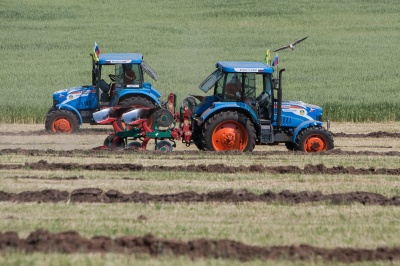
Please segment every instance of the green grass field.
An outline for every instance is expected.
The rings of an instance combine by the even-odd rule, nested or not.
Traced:
[[[159,75],[159,80],[153,84],[165,98],[169,92],[176,92],[180,99],[189,94],[203,94],[196,86],[214,69],[216,60],[240,60],[263,61],[266,47],[272,50],[305,36],[311,36],[294,51],[286,50],[279,53],[279,67],[287,70],[284,76],[284,98],[312,103],[325,108],[325,119],[336,121],[398,121],[400,116],[398,59],[400,36],[400,6],[396,0],[377,0],[371,1],[350,0],[328,1],[294,0],[282,2],[270,1],[189,1],[181,0],[161,1],[120,1],[116,4],[108,1],[4,0],[0,2],[0,55],[2,63],[0,70],[0,122],[31,123],[43,123],[45,115],[52,102],[52,92],[69,87],[91,84],[91,60],[89,55],[96,40],[103,53],[114,52],[140,52]]]

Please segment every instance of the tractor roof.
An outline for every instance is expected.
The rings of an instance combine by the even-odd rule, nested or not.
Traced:
[[[111,64],[109,65],[118,64],[123,64],[127,63],[134,64],[138,64],[142,63],[143,59],[143,55],[139,53],[110,53],[108,54],[100,54],[99,56],[99,60],[96,64],[102,65]]]
[[[259,62],[229,62],[223,61],[225,62],[218,62],[216,63],[216,67],[220,69],[224,72],[235,73],[240,73],[244,72],[253,73],[268,73],[272,74],[274,71],[273,67],[270,66],[266,64]]]

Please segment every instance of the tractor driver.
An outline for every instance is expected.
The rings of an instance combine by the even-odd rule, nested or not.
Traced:
[[[241,100],[242,83],[240,81],[237,74],[236,74],[232,76],[232,78],[228,84],[227,82],[226,89],[226,99],[230,100],[239,101]]]
[[[124,77],[124,84],[133,84],[136,78],[136,74],[135,73],[132,69],[132,64],[127,64],[125,68]]]

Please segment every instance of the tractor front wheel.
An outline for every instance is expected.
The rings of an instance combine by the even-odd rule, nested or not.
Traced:
[[[254,149],[256,140],[256,134],[254,126],[250,119],[247,118],[244,114],[233,111],[227,111],[225,112],[217,113],[206,121],[203,126],[201,139],[202,143],[202,149],[212,151],[230,150],[251,151]]]
[[[47,114],[45,123],[45,127],[47,131],[55,133],[73,133],[78,131],[79,127],[79,122],[77,117],[75,114],[68,110],[55,109],[51,108]]]
[[[155,108],[157,104],[143,97],[137,96],[136,96],[124,100],[120,103],[121,107],[127,109],[126,112],[130,111],[136,108],[148,107],[149,108]],[[120,119],[122,118],[118,118],[113,124],[113,127],[115,131],[120,132],[124,131],[126,126],[126,124]]]
[[[320,152],[330,150],[334,148],[334,143],[332,135],[325,128],[319,127],[310,127],[301,131],[297,137],[296,142],[295,149],[306,152]]]

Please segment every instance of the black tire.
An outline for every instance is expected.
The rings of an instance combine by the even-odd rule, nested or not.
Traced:
[[[195,145],[199,150],[203,150],[201,136],[202,132],[201,131],[201,127],[197,125],[197,124],[196,120],[192,125],[192,138],[193,142]]]
[[[320,152],[330,150],[334,148],[334,141],[331,133],[322,127],[310,127],[301,131],[298,135],[296,139],[295,149],[300,151],[309,152]]]
[[[139,96],[135,96],[124,100],[119,105],[123,108],[127,108],[126,112],[130,111],[136,107],[146,107],[153,108],[157,107],[157,104],[143,97]],[[121,132],[125,130],[125,126],[126,126],[124,122],[123,123],[119,117],[113,124],[114,130],[118,132]]]
[[[289,142],[285,142],[285,144],[286,148],[290,151],[296,150],[296,143],[294,143],[290,141]]]
[[[173,150],[173,148],[170,142],[168,141],[162,140],[158,142],[155,148],[156,150],[164,152],[172,152]]]
[[[132,142],[131,141],[128,145],[128,148],[132,149],[137,150],[142,148],[142,144],[140,142],[136,141]]]
[[[251,151],[254,149],[256,141],[256,131],[253,124],[250,119],[243,114],[235,111],[227,111],[225,112],[217,113],[205,121],[202,129],[201,140],[203,149],[208,151],[223,150],[238,150],[246,152]]]
[[[46,117],[45,123],[45,127],[46,131],[56,133],[73,133],[78,131],[79,129],[79,122],[77,116],[72,112],[68,110],[51,108],[47,114]]]
[[[114,134],[110,135],[109,135],[104,141],[103,145],[106,146],[111,149],[121,149],[125,148],[125,143],[124,139]]]

